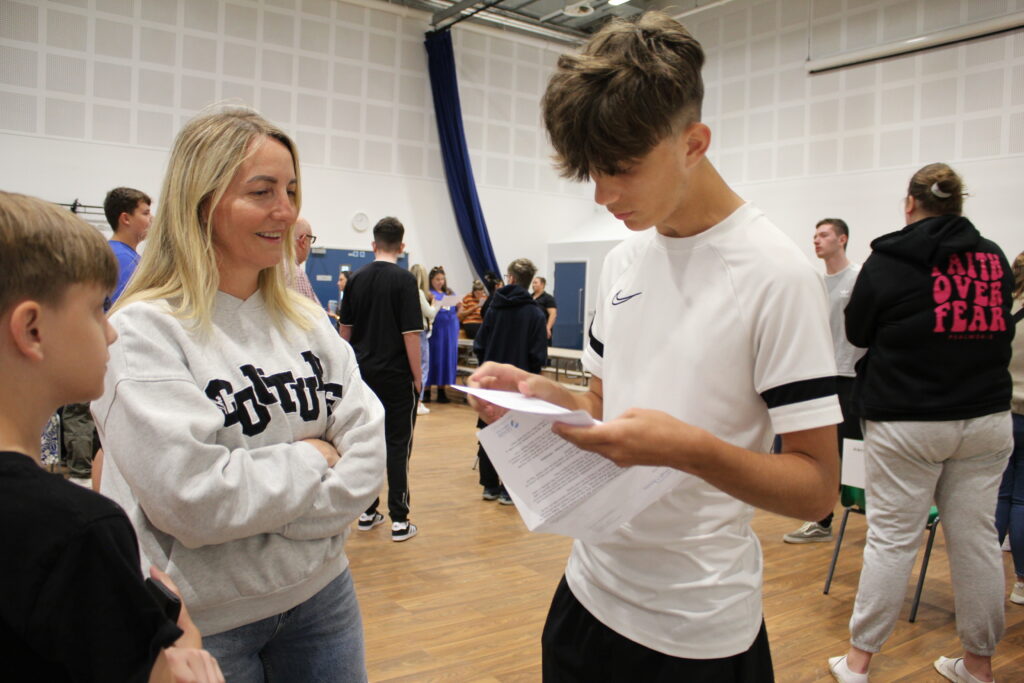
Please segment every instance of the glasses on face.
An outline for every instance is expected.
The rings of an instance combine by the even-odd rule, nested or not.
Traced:
[[[299,237],[298,236],[297,241],[307,240],[310,245],[315,244],[316,240],[317,240],[317,236],[313,235],[303,235]]]

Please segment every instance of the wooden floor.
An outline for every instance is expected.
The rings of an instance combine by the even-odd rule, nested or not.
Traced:
[[[475,471],[475,414],[462,404],[433,405],[431,414],[418,418],[411,467],[412,519],[420,528],[419,536],[402,543],[392,543],[387,524],[365,533],[353,532],[347,546],[364,620],[370,681],[540,681],[540,635],[549,600],[563,571],[570,544],[569,538],[527,532],[513,507],[482,501]],[[845,652],[865,533],[865,518],[852,515],[830,595],[821,594],[833,544],[785,545],[780,536],[799,525],[792,520],[759,511],[753,522],[765,555],[765,613],[778,682],[828,681],[826,658]],[[916,624],[907,623],[911,589],[894,633],[872,666],[872,681],[943,681],[930,664],[939,655],[958,656],[948,564],[940,525]],[[997,682],[1024,681],[1024,607],[1006,603],[1007,631],[994,660]],[[1013,575],[1008,552],[1004,554],[1008,591]]]

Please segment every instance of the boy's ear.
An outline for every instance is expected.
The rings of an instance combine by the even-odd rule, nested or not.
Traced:
[[[693,123],[684,130],[683,135],[686,147],[686,160],[688,166],[692,166],[704,158],[709,147],[711,138],[711,132],[709,127],[705,124],[699,121]]]
[[[38,301],[26,300],[14,306],[8,320],[9,329],[14,347],[19,352],[31,360],[38,361],[43,359],[41,323],[42,313],[42,308]]]

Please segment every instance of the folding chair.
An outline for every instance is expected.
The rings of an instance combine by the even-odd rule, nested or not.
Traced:
[[[864,489],[851,486],[841,485],[841,502],[844,507],[844,512],[824,588],[824,594],[828,594],[842,543],[849,515],[853,512],[865,515],[867,510]],[[909,618],[911,624],[915,621],[936,532],[940,520],[938,509],[933,505],[930,510],[926,526],[928,532],[928,538]]]

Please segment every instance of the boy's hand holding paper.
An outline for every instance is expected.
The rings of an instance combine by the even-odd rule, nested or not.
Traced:
[[[591,426],[601,424],[584,411],[567,409],[536,398],[512,392],[462,387],[455,387],[507,412],[478,435],[529,529],[593,540],[606,536],[625,523],[676,484],[683,473],[667,468],[641,467],[622,468],[601,455],[579,448],[551,431],[553,423],[571,426],[577,432],[587,432]]]

